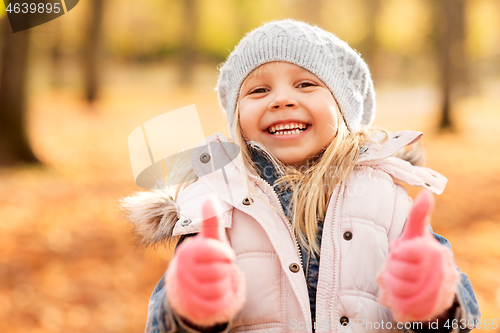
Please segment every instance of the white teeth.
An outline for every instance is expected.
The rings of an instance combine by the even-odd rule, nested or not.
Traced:
[[[295,134],[300,134],[300,130],[304,130],[307,129],[307,125],[302,123],[291,123],[293,124],[280,125],[272,126],[267,130],[272,134],[276,135]],[[291,130],[289,131],[283,131],[285,130]]]
[[[279,130],[273,133],[273,135],[279,136],[280,135],[290,135],[299,134],[302,132],[298,129],[294,129],[296,130],[286,131],[281,131]]]

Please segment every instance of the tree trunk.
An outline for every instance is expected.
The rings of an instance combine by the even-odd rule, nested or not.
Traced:
[[[184,20],[182,45],[181,45],[179,81],[181,85],[186,86],[192,85],[193,77],[193,69],[196,53],[196,33],[198,24],[197,13],[197,0],[184,0]]]
[[[85,98],[90,103],[94,102],[99,97],[100,83],[100,67],[101,45],[102,24],[104,13],[104,4],[105,0],[91,0],[91,9],[88,18],[88,36],[84,54],[85,54],[84,62]]]
[[[38,163],[39,161],[33,153],[28,140],[26,128],[26,119],[27,107],[26,92],[30,30],[12,33],[7,16],[5,16],[1,22],[3,32],[3,51],[1,65],[0,90],[0,166],[10,166],[21,163]]]
[[[441,0],[442,11],[444,20],[440,40],[440,80],[442,96],[441,116],[439,128],[443,130],[447,129],[454,130],[454,123],[452,113],[452,109],[453,101],[458,88],[467,88],[467,67],[465,59],[464,45],[465,35],[465,0]]]
[[[54,87],[59,87],[63,86],[63,68],[62,57],[63,59],[62,50],[62,37],[63,31],[62,31],[60,22],[56,20],[53,25],[55,30],[55,40],[50,52],[51,58],[52,69],[51,74],[52,75],[51,80],[51,85]]]

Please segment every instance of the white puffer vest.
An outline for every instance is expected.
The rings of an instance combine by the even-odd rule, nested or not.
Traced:
[[[391,134],[387,141],[379,144],[367,144],[363,149],[353,173],[335,189],[330,199],[324,223],[322,241],[316,304],[316,332],[362,332],[369,331],[388,332],[397,328],[389,310],[377,302],[378,286],[374,279],[382,267],[388,254],[389,242],[400,234],[411,206],[411,200],[403,187],[395,183],[393,179],[400,180],[414,186],[422,186],[437,194],[441,194],[447,179],[430,169],[413,166],[408,162],[390,156],[403,147],[420,139],[423,133],[405,131]],[[208,173],[204,164],[200,162],[199,155],[209,152],[205,141],[193,155],[192,164],[200,180],[181,192],[177,200],[181,216],[174,229],[174,236],[199,232],[201,226],[200,209],[208,195],[215,194],[221,201],[224,212],[223,222],[236,257],[236,264],[245,273],[247,285],[247,300],[243,309],[231,323],[231,332],[312,332],[312,327],[307,286],[302,268],[299,248],[287,219],[277,211],[282,211],[277,195],[267,182],[246,172],[251,183],[257,193],[250,192],[250,200],[245,200],[248,195],[232,153],[228,151],[227,164],[223,169]],[[228,142],[221,133],[217,133],[208,138],[206,142]],[[353,237],[344,236],[349,231]]]

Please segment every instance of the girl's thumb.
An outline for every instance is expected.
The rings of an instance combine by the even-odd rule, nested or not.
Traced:
[[[431,193],[426,190],[422,190],[416,198],[411,210],[407,221],[401,237],[404,240],[415,238],[423,235],[427,226],[427,216],[433,208],[434,203],[434,199]]]
[[[202,212],[203,222],[201,233],[201,237],[214,239],[219,240],[225,240],[224,228],[220,223],[220,215],[222,211],[219,204],[215,198],[209,197],[205,202],[202,208]]]

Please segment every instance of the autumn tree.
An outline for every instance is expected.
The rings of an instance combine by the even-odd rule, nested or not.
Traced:
[[[439,126],[440,129],[454,129],[452,113],[452,103],[459,87],[467,84],[466,66],[464,49],[465,31],[465,0],[441,0],[439,3],[441,7],[437,13],[440,18],[436,20],[438,24],[441,24],[439,43],[440,87],[442,94],[441,116]]]
[[[363,41],[362,45],[360,45],[360,51],[364,59],[367,63],[370,68],[371,73],[373,78],[376,79],[378,74],[377,69],[375,65],[375,57],[379,46],[376,34],[377,20],[381,7],[381,0],[365,0],[364,4],[368,7],[369,14],[367,18],[366,17],[368,27],[366,36]]]
[[[84,80],[85,98],[90,103],[97,99],[100,87],[100,66],[102,43],[102,25],[104,14],[104,10],[105,0],[90,0],[90,10],[87,20],[87,30],[88,30],[84,53]]]
[[[62,47],[63,49],[63,39],[62,41],[63,33],[59,19],[53,22],[54,32],[54,38],[52,47],[50,49],[50,56],[52,69],[51,72],[51,82],[52,86],[57,87],[62,86],[63,82],[63,70],[62,66],[63,54]]]
[[[193,77],[193,67],[196,55],[196,33],[198,26],[198,21],[197,0],[183,0],[184,8],[184,21],[185,23],[182,29],[183,35],[180,52],[179,80],[182,85],[186,86],[192,83]]]
[[[8,19],[5,15],[1,23],[2,29],[3,48],[1,62],[0,91],[0,166],[8,166],[20,163],[37,163],[39,162],[33,153],[29,143],[26,128],[27,96],[28,61],[30,33],[30,29],[14,33],[12,32]]]

